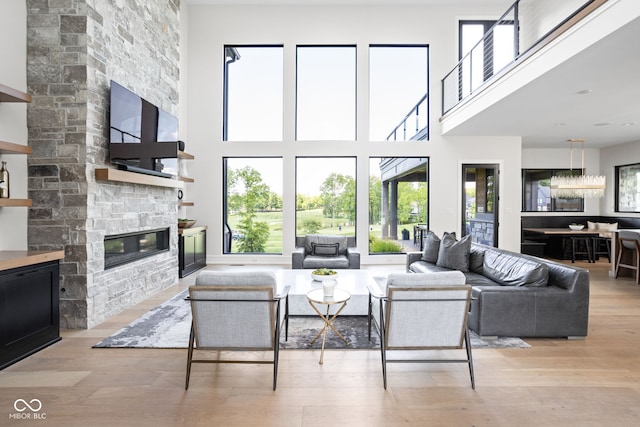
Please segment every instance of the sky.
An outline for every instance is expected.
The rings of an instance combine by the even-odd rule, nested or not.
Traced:
[[[301,141],[352,140],[356,139],[356,101],[357,81],[356,46],[298,46],[296,50],[296,139]],[[283,47],[251,47],[235,46],[241,57],[237,61],[228,64],[229,76],[229,114],[228,141],[282,141],[283,115]],[[428,73],[428,50],[426,46],[370,46],[369,51],[369,81],[368,92],[370,100],[370,139],[383,141],[427,91]]]

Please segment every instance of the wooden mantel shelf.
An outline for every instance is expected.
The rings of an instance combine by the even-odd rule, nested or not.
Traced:
[[[153,176],[110,168],[97,168],[95,171],[95,178],[99,181],[109,181],[130,183],[164,187],[175,188],[183,188],[184,184],[182,181],[174,179]]]
[[[24,154],[28,155],[32,154],[32,147],[13,143],[2,141],[0,141],[0,154]]]
[[[0,207],[31,207],[32,205],[32,200],[30,199],[26,199],[4,198],[0,198]]]
[[[0,102],[23,102],[30,103],[32,99],[31,95],[9,87],[0,83]]]

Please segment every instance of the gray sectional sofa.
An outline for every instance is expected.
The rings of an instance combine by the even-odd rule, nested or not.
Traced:
[[[425,245],[425,251],[407,254],[407,271],[415,273],[460,270],[465,274],[467,284],[473,285],[472,302],[468,321],[470,329],[483,337],[507,336],[522,337],[554,337],[583,338],[587,336],[589,301],[589,274],[587,270],[544,259],[465,241],[467,249],[455,237],[446,244],[444,233],[442,250],[434,250],[440,239],[436,238],[437,242]],[[455,247],[456,251],[447,253],[447,248]]]

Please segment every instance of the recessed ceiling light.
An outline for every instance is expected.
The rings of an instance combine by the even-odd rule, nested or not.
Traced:
[[[583,89],[585,90],[581,90],[577,92],[577,94],[584,95],[589,94],[593,91],[590,89]]]
[[[635,125],[635,123],[633,122],[626,122],[628,123],[623,123],[622,126],[626,127]]]
[[[603,123],[598,123],[594,124],[594,126],[599,127],[604,126],[608,126],[612,124],[608,122],[601,122]]]
[[[564,126],[567,124],[563,122],[558,122],[553,125],[557,127]]]

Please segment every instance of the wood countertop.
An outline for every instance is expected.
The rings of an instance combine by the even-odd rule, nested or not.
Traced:
[[[185,228],[179,228],[178,230],[178,234],[183,235],[193,234],[198,233],[204,230],[207,230],[207,226],[191,226],[193,227]]]
[[[64,250],[56,251],[38,251],[16,250],[6,250],[4,251],[0,251],[0,271],[47,262],[56,260],[60,260],[64,258]]]

